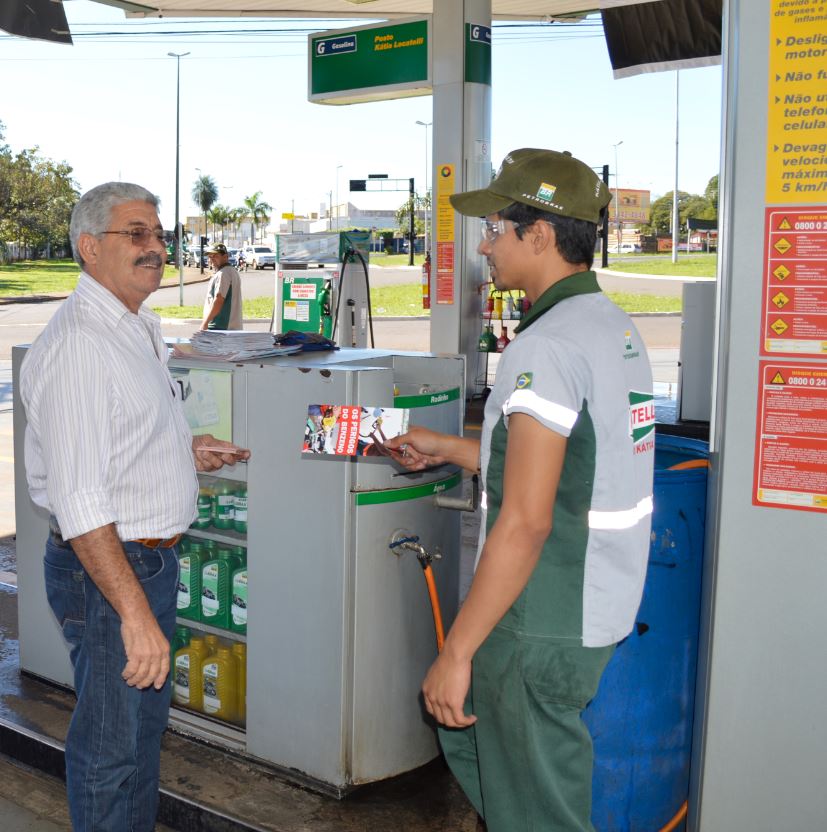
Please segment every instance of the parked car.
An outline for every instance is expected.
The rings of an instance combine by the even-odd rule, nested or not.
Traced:
[[[257,270],[265,268],[276,268],[276,256],[272,249],[268,246],[262,245],[253,245],[245,248],[244,255],[247,264]]]

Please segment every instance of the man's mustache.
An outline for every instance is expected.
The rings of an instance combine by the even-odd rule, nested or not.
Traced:
[[[137,258],[134,264],[136,266],[150,266],[155,268],[159,268],[163,265],[161,257],[156,253],[150,253]]]

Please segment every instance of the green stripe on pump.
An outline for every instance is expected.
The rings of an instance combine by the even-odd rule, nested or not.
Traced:
[[[406,396],[396,396],[394,399],[394,407],[399,408],[410,408],[427,407],[442,404],[459,399],[460,393],[460,387],[438,392]]]
[[[451,490],[461,483],[461,472],[457,472],[448,478],[426,484],[404,488],[376,491],[359,492],[355,493],[356,505],[372,505],[399,502],[430,496]]]

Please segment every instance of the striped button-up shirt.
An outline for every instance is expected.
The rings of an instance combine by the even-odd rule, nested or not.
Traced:
[[[25,438],[25,465],[31,499],[56,516],[64,538],[72,538],[114,522],[121,540],[154,537],[165,538],[186,530],[194,518],[198,487],[191,444],[192,436],[181,407],[180,394],[167,369],[168,352],[160,331],[160,318],[143,305],[135,315],[95,279],[83,272],[74,293],[68,298],[26,355],[20,374],[20,392],[28,420]]]

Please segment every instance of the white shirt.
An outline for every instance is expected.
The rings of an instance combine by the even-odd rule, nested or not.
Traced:
[[[180,392],[167,370],[168,350],[162,338],[158,316],[142,304],[136,316],[91,276],[82,273],[77,287],[27,353],[20,372],[20,392],[28,420],[25,437],[25,464],[31,500],[55,514],[64,538],[69,539],[114,522],[121,540],[154,537],[165,538],[186,530],[194,519],[198,488],[192,449],[192,436],[181,407]]]

